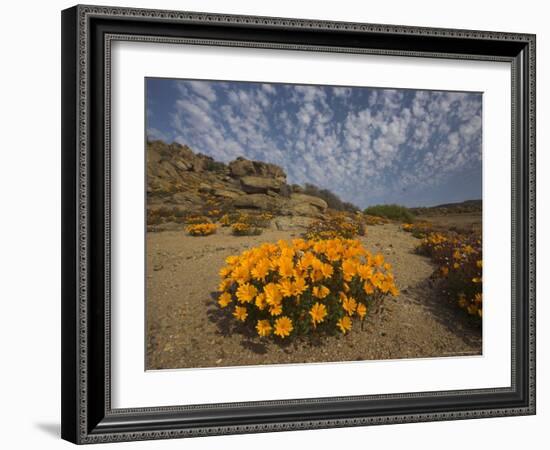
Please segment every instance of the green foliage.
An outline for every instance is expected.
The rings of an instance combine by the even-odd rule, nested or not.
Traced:
[[[385,204],[383,205],[377,205],[371,206],[365,209],[364,213],[369,215],[381,217],[392,220],[400,221],[405,222],[410,222],[414,221],[414,216],[411,211],[407,208],[403,206],[395,204]]]

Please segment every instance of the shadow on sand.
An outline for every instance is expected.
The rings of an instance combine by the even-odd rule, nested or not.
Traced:
[[[429,310],[433,317],[437,321],[455,335],[459,337],[469,346],[479,346],[480,355],[481,353],[482,326],[480,322],[469,316],[463,311],[443,293],[442,288],[436,280],[428,279],[411,288],[409,288],[406,295],[411,301],[419,303]]]

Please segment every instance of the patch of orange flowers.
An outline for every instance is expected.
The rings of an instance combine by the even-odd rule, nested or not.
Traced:
[[[210,235],[215,233],[217,229],[217,225],[210,223],[201,223],[197,224],[188,225],[186,229],[190,235],[195,236],[205,236]]]
[[[438,265],[438,274],[444,281],[444,289],[457,303],[459,307],[463,309],[470,315],[480,318],[482,317],[482,270],[483,264],[481,238],[477,234],[443,233],[430,233],[423,240],[418,248],[419,252],[428,256]]]
[[[423,221],[425,222],[405,223],[401,225],[402,230],[408,232],[412,233],[415,237],[419,238],[423,238],[427,236],[432,230],[432,224],[429,222]]]
[[[364,214],[364,216],[365,224],[370,226],[379,225],[390,223],[390,221],[384,217],[371,215],[367,214]]]
[[[254,235],[258,235],[262,233],[262,228],[252,226],[248,223],[244,222],[236,222],[231,225],[232,234],[238,236]]]
[[[341,238],[350,239],[358,235],[365,235],[365,220],[361,214],[348,214],[340,212],[341,213],[334,213],[323,219],[315,221],[309,225],[304,237],[310,240],[323,240]]]
[[[354,320],[364,320],[373,301],[380,299],[387,295],[398,295],[391,266],[384,261],[383,255],[370,253],[356,240],[336,238],[327,240],[311,240],[297,239],[290,241],[281,240],[276,243],[266,243],[226,259],[226,265],[221,269],[218,301],[220,308],[228,308],[236,321],[243,323],[256,331],[259,336],[266,338],[275,336],[279,339],[286,339],[301,335],[347,333],[352,329]]]

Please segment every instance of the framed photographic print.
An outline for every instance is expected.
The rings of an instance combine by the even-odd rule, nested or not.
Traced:
[[[62,12],[62,215],[62,436],[75,444],[535,414],[535,35],[88,6],[76,6]]]

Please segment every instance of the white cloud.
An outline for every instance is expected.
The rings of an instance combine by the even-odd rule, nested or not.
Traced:
[[[331,89],[334,96],[344,99],[349,97],[351,94],[351,88],[343,87],[335,87]]]
[[[171,123],[177,140],[225,162],[240,155],[281,165],[287,171],[289,182],[303,183],[309,182],[332,190],[346,199],[362,205],[374,196],[385,196],[390,191],[397,197],[404,189],[418,189],[443,182],[450,174],[479,164],[481,156],[481,104],[479,96],[459,93],[370,89],[363,94],[350,88],[260,84],[240,84],[190,81],[178,83],[179,98],[175,102]]]
[[[201,96],[210,102],[214,102],[217,98],[214,90],[209,82],[195,81],[189,81],[188,84],[195,93]]]
[[[266,92],[270,94],[276,94],[276,91],[272,84],[262,84],[262,89]]]
[[[147,138],[151,140],[161,140],[165,142],[171,142],[170,136],[166,133],[161,131],[156,128],[148,128],[147,131]]]

